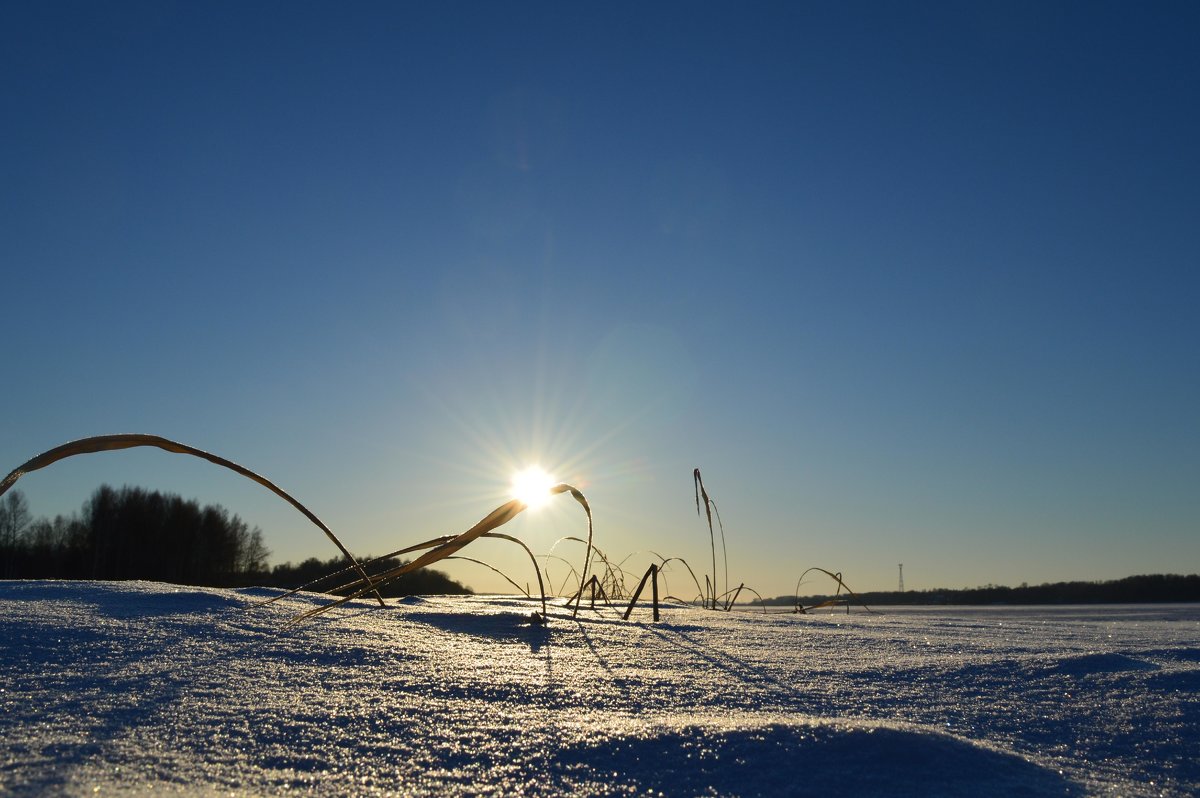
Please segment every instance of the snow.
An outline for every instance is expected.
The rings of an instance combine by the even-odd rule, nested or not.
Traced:
[[[193,795],[821,795],[1192,795],[1200,791],[1200,607],[947,608],[808,615],[667,608],[658,624],[641,608],[628,623],[611,610],[572,617],[559,603],[547,627],[529,624],[530,601],[500,596],[410,598],[379,605],[355,602],[295,626],[287,621],[326,598],[305,593],[265,606],[257,604],[275,591],[190,588],[142,582],[0,582],[0,795],[166,793]]]

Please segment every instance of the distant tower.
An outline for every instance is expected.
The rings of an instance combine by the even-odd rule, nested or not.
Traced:
[[[904,588],[903,565],[902,562],[899,566],[899,586],[898,588],[899,592],[904,592],[905,588]]]

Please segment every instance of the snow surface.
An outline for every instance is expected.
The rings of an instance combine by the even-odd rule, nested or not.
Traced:
[[[298,626],[286,624],[296,613],[328,599],[308,594],[257,607],[273,591],[189,588],[142,582],[0,582],[0,795],[166,792],[194,795],[368,794],[509,795],[1192,795],[1200,792],[1200,606],[993,609],[949,608],[803,616],[670,608],[656,624],[644,608],[626,623],[613,612],[570,614],[558,605],[546,627],[529,624],[530,601],[508,597],[432,597],[347,605]]]

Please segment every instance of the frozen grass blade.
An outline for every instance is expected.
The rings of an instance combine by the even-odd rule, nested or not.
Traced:
[[[329,527],[300,502],[266,478],[238,464],[217,455],[155,435],[143,434],[115,434],[88,437],[63,444],[36,456],[12,471],[0,483],[0,495],[4,494],[24,474],[44,468],[63,459],[77,455],[144,447],[155,447],[169,452],[194,456],[231,470],[265,487],[289,503],[320,529],[351,563],[363,578],[368,578],[365,571]],[[380,606],[385,605],[381,597],[377,596]]]
[[[532,598],[527,588],[523,588],[514,580],[498,568],[484,561],[462,555],[452,555],[444,559],[447,560],[460,560],[473,563],[487,568],[504,579],[519,592],[527,598]]]

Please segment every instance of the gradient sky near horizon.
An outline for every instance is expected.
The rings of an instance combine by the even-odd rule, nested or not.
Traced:
[[[729,578],[769,595],[789,593],[809,565],[840,571],[855,590],[892,589],[901,562],[909,589],[1200,571],[1200,8],[1195,3],[168,3],[6,3],[0,10],[0,332],[4,341],[0,473],[68,439],[113,432],[150,432],[212,451],[262,473],[298,497],[362,554],[464,530],[503,500],[512,471],[534,462],[584,489],[595,511],[597,545],[639,572],[655,551],[709,571],[709,535],[695,513],[691,469],[698,466],[727,526]],[[263,530],[275,561],[336,554],[316,528],[263,488],[193,458],[144,450],[80,456],[22,478],[34,515],[75,512],[99,483],[139,485],[221,504]],[[585,529],[580,510],[566,496],[506,527],[540,552]],[[530,567],[495,541],[467,551],[531,582]],[[461,562],[446,569],[479,591],[507,589],[487,569]],[[553,551],[579,560],[569,541]]]

